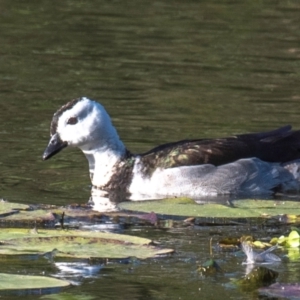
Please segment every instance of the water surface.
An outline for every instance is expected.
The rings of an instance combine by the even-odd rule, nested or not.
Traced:
[[[266,130],[287,124],[299,129],[300,94],[299,90],[300,68],[300,25],[299,21],[300,5],[297,0],[281,1],[155,1],[151,2],[134,0],[130,2],[97,0],[93,1],[13,1],[3,0],[0,4],[0,108],[1,128],[0,132],[1,198],[24,203],[45,203],[63,205],[74,202],[85,204],[89,197],[89,183],[87,162],[79,150],[67,149],[49,161],[44,162],[40,159],[48,141],[51,116],[61,105],[74,98],[85,96],[98,100],[107,108],[122,138],[129,149],[135,152],[142,152],[161,143],[188,138],[217,137],[240,133]],[[202,295],[206,299],[215,299],[214,291],[244,299],[250,299],[251,295],[229,290],[220,281],[227,282],[227,278],[213,278],[203,282],[192,274],[197,261],[208,257],[207,243],[209,230],[167,231],[141,229],[142,235],[155,237],[167,246],[175,247],[179,253],[172,258],[164,260],[150,260],[132,269],[121,265],[108,266],[99,278],[87,280],[73,293],[79,299],[96,299],[100,292],[104,299],[123,299],[120,290],[129,292],[131,299],[195,299]],[[286,279],[290,267],[284,266],[285,272],[280,279]],[[191,245],[187,232],[193,236]],[[82,290],[82,297],[77,293]]]

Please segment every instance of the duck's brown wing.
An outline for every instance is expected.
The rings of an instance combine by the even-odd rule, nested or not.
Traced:
[[[158,167],[165,168],[203,164],[212,164],[217,166],[235,161],[243,158],[256,157],[262,160],[270,162],[284,162],[300,158],[300,131],[292,131],[290,126],[286,126],[275,130],[267,132],[238,135],[230,137],[217,139],[184,140],[159,146],[141,155],[141,159],[148,170],[149,173]]]

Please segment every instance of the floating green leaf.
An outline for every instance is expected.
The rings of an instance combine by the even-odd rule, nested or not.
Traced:
[[[1,200],[3,201],[0,201],[0,217],[3,217],[17,213],[21,210],[28,210],[30,207],[27,205],[15,203],[11,203],[6,201]]]
[[[117,258],[136,257],[142,259],[173,252],[173,249],[161,249],[151,245],[151,240],[133,236],[109,233],[72,230],[67,231],[63,230],[39,230],[35,233],[24,229],[8,228],[10,229],[0,229],[0,239],[1,241],[0,254],[7,255],[36,254],[42,255],[47,254],[62,257],[93,258]]]
[[[38,222],[36,223],[45,222],[55,222],[55,216],[51,211],[39,209],[34,209],[27,205],[17,203],[13,203],[5,201],[0,201],[0,221],[3,223],[16,224],[20,225],[24,225],[24,223],[29,223]]]
[[[51,277],[41,276],[32,276],[24,275],[6,274],[0,273],[0,288],[1,294],[6,292],[11,293],[14,291],[19,293],[17,294],[33,294],[38,293],[40,294],[53,291],[59,291],[57,290],[70,285],[69,282],[57,279]]]
[[[297,231],[296,230],[292,230],[287,237],[285,236],[281,236],[278,238],[274,237],[270,242],[272,244],[278,244],[282,246],[294,248],[298,247],[300,243],[299,244],[299,239],[300,237]]]
[[[183,216],[205,217],[224,218],[236,218],[263,217],[273,216],[287,214],[300,215],[300,202],[290,201],[261,200],[251,199],[231,201],[230,205],[212,203],[198,204],[190,199],[182,198],[178,198],[174,199],[168,199],[156,201],[126,202],[119,204],[119,208],[130,211],[147,212],[154,212],[157,214]]]
[[[287,241],[286,241],[288,246],[294,248],[299,247],[299,235],[297,231],[293,230],[294,231],[291,231],[287,239]]]

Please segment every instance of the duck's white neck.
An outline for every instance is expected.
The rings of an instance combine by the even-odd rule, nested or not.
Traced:
[[[124,158],[126,151],[124,144],[120,140],[117,134],[113,139],[107,140],[103,143],[97,145],[97,144],[87,148],[81,149],[85,155],[89,163],[89,168],[92,185],[100,188],[108,183],[114,173],[114,166]]]
[[[67,141],[70,146],[75,146],[81,149],[88,160],[91,179],[93,185],[100,188],[109,182],[113,174],[115,165],[125,157],[126,149],[119,137],[117,132],[111,121],[110,117],[102,105],[84,98],[76,104],[72,110],[68,110],[63,114],[64,118],[60,120],[58,131],[59,130],[65,134],[61,138]],[[66,121],[74,115],[78,115],[78,121],[74,127],[65,125]]]

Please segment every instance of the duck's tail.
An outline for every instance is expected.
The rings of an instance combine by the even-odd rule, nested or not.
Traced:
[[[247,145],[251,150],[253,156],[258,158],[264,161],[271,162],[278,162],[282,163],[295,160],[300,158],[300,130],[294,131],[290,125],[285,126],[272,131],[256,133],[237,135],[237,139]]]

